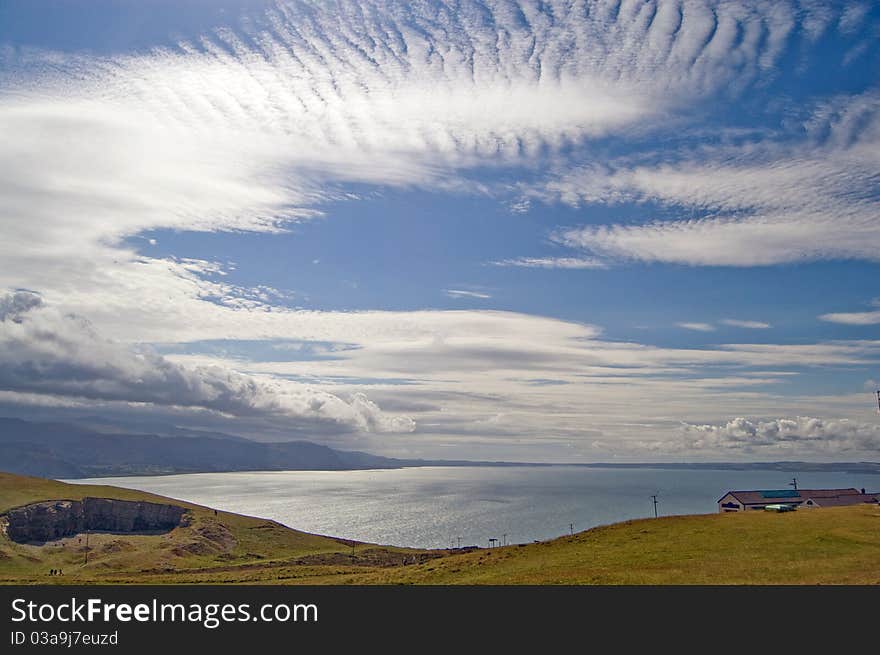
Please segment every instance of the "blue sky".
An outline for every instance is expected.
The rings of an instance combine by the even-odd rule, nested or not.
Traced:
[[[0,2],[0,124],[6,146],[0,156],[0,287],[7,295],[0,305],[0,402],[7,412],[35,416],[108,415],[221,429],[262,439],[299,438],[394,455],[559,461],[754,459],[871,459],[880,447],[880,424],[870,395],[880,379],[880,294],[876,285],[880,245],[880,12],[872,3],[766,2],[199,2]]]

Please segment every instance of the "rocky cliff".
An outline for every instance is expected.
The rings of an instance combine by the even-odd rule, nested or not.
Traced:
[[[185,508],[176,505],[87,497],[79,501],[65,500],[45,501],[9,510],[6,515],[6,532],[10,539],[19,543],[49,541],[87,531],[123,533],[155,531],[168,531],[181,524],[186,512]]]

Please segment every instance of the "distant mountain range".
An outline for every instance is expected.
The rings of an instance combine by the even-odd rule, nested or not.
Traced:
[[[189,431],[187,436],[168,436],[105,432],[76,424],[31,422],[13,418],[0,418],[0,470],[19,474],[53,478],[74,478],[129,475],[258,470],[332,470],[405,467],[408,462],[359,452],[341,451],[306,441],[263,443],[223,434]]]
[[[170,434],[141,434],[113,430],[113,426],[93,420],[80,423],[36,422],[0,417],[0,471],[33,476],[61,479],[134,475],[271,470],[342,470],[403,468],[409,466],[550,466],[571,465],[598,468],[641,468],[743,470],[773,470],[783,472],[843,472],[880,474],[880,462],[842,462],[832,463],[788,462],[610,463],[537,463],[455,460],[396,459],[354,451],[343,451],[306,441],[259,442],[223,433],[176,429]]]

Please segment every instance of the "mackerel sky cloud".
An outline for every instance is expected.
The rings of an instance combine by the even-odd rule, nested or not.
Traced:
[[[803,427],[797,416],[823,422],[798,444],[819,458],[834,458],[834,443],[867,457],[878,448],[865,380],[876,379],[880,347],[876,284],[880,247],[880,14],[874,3],[789,1],[405,2],[270,0],[168,1],[165,8],[104,0],[59,5],[13,0],[0,6],[0,313],[0,400],[6,413],[58,416],[130,408],[250,435],[268,431],[393,455],[584,461],[682,457],[682,445],[705,433],[693,457],[755,458],[773,449],[740,448],[730,421]],[[147,383],[159,368],[186,386],[188,402],[179,407]],[[89,353],[97,360],[93,377],[78,385],[69,380],[70,364]]]

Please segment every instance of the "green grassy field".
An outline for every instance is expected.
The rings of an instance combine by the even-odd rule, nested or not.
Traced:
[[[417,550],[359,543],[299,532],[270,521],[227,513],[144,493],[110,487],[73,485],[0,473],[0,513],[19,505],[50,499],[77,499],[87,496],[175,503],[190,508],[191,522],[162,535],[91,534],[87,565],[82,535],[43,545],[17,544],[0,534],[0,583],[170,583],[451,584],[880,584],[880,506],[861,506],[797,511],[783,514],[761,512],[700,515],[637,520],[601,527],[550,541],[467,552]],[[48,576],[49,568],[63,568],[64,576]]]

